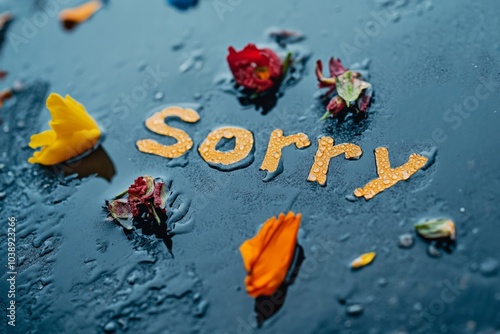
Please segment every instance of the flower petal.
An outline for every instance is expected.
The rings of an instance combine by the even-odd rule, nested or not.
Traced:
[[[352,71],[348,71],[341,75],[337,77],[337,91],[340,96],[346,101],[347,106],[349,106],[351,102],[357,100],[364,89],[371,87],[369,83],[356,78],[356,76]]]
[[[155,184],[154,195],[154,206],[159,209],[165,209],[166,205],[167,195],[167,191],[166,184],[163,182],[158,182]]]
[[[366,113],[367,109],[370,104],[372,96],[372,90],[371,88],[367,88],[363,93],[360,99],[358,99],[358,108],[362,113]]]
[[[43,132],[40,132],[42,133],[32,135],[30,139],[29,147],[34,148],[34,149],[40,147],[49,145],[53,143],[56,139],[56,133],[52,130],[47,130]]]
[[[100,9],[102,5],[100,1],[95,0],[91,0],[77,7],[71,8],[66,9],[61,11],[59,16],[66,29],[70,29],[74,28],[78,24],[84,22],[90,18]]]
[[[371,263],[377,254],[374,252],[369,252],[361,255],[359,257],[352,261],[351,266],[354,269],[363,267]]]
[[[255,237],[244,242],[240,247],[241,252],[245,268],[248,274],[245,280],[247,292],[250,296],[255,297],[263,295],[268,296],[272,295],[281,284],[285,278],[289,269],[294,253],[297,241],[297,235],[300,225],[301,215],[290,212],[286,215],[280,214],[278,218],[273,217],[264,223],[262,227]]]
[[[78,156],[91,149],[97,144],[100,136],[100,131],[96,128],[91,130],[83,130],[75,132],[70,135],[62,137],[59,137],[49,145],[43,147],[41,151],[34,152],[33,157],[29,158],[27,162],[34,163],[39,163],[45,165],[54,165]]]
[[[453,221],[444,217],[439,219],[434,219],[416,224],[415,228],[420,235],[425,238],[429,239],[446,238],[450,238],[451,240],[455,240],[456,233],[455,229],[455,225]]]
[[[94,119],[87,113],[83,105],[72,98],[67,94],[65,99],[60,94],[52,93],[48,98],[46,104],[51,114],[53,120],[48,123],[55,132],[56,132],[58,136],[62,136],[70,134],[83,129],[98,129],[98,126]]]
[[[320,88],[329,87],[330,87],[334,88],[336,84],[336,77],[328,78],[323,75],[323,66],[321,60],[317,60],[316,64],[315,73],[319,84],[318,84]]]
[[[115,200],[112,200],[108,202],[108,209],[110,213],[115,219],[122,218],[126,219],[131,218],[132,218],[132,214],[130,210],[130,208],[126,199],[119,199]]]
[[[283,65],[281,60],[273,50],[267,48],[259,49],[253,44],[248,44],[243,50],[238,51],[231,47],[228,48],[227,62],[237,84],[248,89],[254,90],[258,93],[268,90],[278,83],[281,78]]]
[[[347,71],[343,66],[340,59],[336,59],[333,57],[331,57],[329,63],[329,67],[330,75],[331,77],[335,77],[339,76],[343,74]]]

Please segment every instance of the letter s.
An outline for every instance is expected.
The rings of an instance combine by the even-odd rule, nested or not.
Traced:
[[[193,142],[190,136],[182,130],[168,126],[165,122],[166,117],[177,117],[186,122],[193,123],[197,122],[200,118],[198,113],[192,109],[184,108],[173,106],[165,108],[161,111],[156,113],[146,120],[146,127],[151,131],[158,134],[175,138],[177,143],[167,146],[168,145],[163,145],[152,139],[145,139],[137,141],[136,145],[141,152],[160,156],[171,159],[180,157],[181,156],[192,148]]]

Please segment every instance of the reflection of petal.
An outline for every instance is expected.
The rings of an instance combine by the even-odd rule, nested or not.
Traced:
[[[248,274],[245,280],[248,295],[254,297],[272,295],[284,280],[289,269],[293,257],[297,239],[297,234],[300,226],[301,214],[295,216],[293,212],[289,212],[287,216],[280,214],[278,218],[273,217],[266,221],[255,237],[244,242],[240,247],[240,251],[242,255],[245,268]]]
[[[168,0],[168,3],[176,8],[180,10],[186,10],[197,5],[198,0]]]
[[[259,327],[268,319],[278,312],[284,304],[286,299],[288,288],[294,282],[296,277],[305,258],[303,247],[297,244],[295,251],[295,255],[293,263],[284,282],[279,287],[271,296],[260,296],[255,299],[254,308],[257,318],[257,323]]]
[[[101,1],[93,0],[74,8],[69,8],[61,11],[60,15],[60,19],[67,30],[70,30],[74,28],[79,24],[84,22],[93,16],[101,7]]]
[[[110,181],[115,174],[115,168],[113,163],[108,155],[104,149],[100,145],[97,149],[87,156],[74,162],[75,163],[65,164],[61,165],[62,168],[65,175],[77,174],[79,178],[83,178],[92,175],[96,175]]]

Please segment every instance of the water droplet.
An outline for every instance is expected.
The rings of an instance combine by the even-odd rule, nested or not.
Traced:
[[[399,236],[399,247],[404,248],[408,248],[412,247],[414,243],[414,239],[412,235],[410,234],[403,234]]]
[[[384,287],[387,286],[388,283],[386,278],[379,278],[377,281],[377,285],[380,287]]]
[[[479,268],[482,275],[487,277],[496,275],[498,271],[499,267],[499,263],[496,259],[492,258],[487,258],[486,260],[481,263]]]
[[[363,306],[360,304],[352,304],[346,307],[346,312],[348,316],[358,316],[362,314],[364,309],[363,310]]]
[[[104,330],[105,333],[115,333],[116,331],[116,325],[112,320],[105,325]]]
[[[197,305],[195,309],[194,314],[197,317],[202,317],[205,315],[209,305],[208,301],[204,300],[201,300],[199,304]]]

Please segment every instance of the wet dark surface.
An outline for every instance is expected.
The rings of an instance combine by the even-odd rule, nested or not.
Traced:
[[[500,329],[499,229],[500,211],[497,201],[500,178],[498,153],[500,114],[499,2],[495,0],[471,1],[364,0],[360,1],[200,1],[195,7],[180,11],[163,1],[113,0],[90,20],[68,34],[54,15],[30,30],[24,27],[52,1],[0,1],[1,10],[10,10],[16,17],[5,36],[0,55],[2,69],[9,72],[2,89],[21,79],[26,87],[0,109],[1,133],[2,263],[6,262],[6,217],[17,217],[17,308],[15,328],[8,327],[3,316],[0,332],[25,333],[251,333],[497,333]],[[272,43],[263,32],[273,26],[301,31],[307,38],[294,46],[313,52],[299,81],[286,88],[269,113],[240,105],[236,96],[224,91],[219,79],[229,74],[225,58],[229,44],[239,49],[248,43]],[[299,241],[305,255],[296,278],[286,289],[286,300],[259,330],[255,327],[254,301],[245,292],[243,266],[238,248],[268,217],[290,210],[304,214]],[[44,105],[49,92],[68,93],[84,104],[106,132],[97,156],[99,176],[64,176],[65,169],[28,165],[30,135],[45,129],[50,116]],[[173,205],[178,234],[168,242],[140,232],[127,236],[118,225],[105,220],[104,203],[145,173],[172,181],[172,191],[179,195]],[[315,59],[326,60],[334,54],[348,67],[369,58],[370,81],[376,94],[367,119],[318,122],[324,111],[316,98]],[[147,132],[143,121],[164,104],[199,103],[199,123],[168,122],[188,132],[196,146],[184,157],[172,161],[138,152],[134,141],[149,137],[167,144],[173,141]],[[195,150],[211,130],[228,124],[252,130],[255,140],[254,161],[246,168],[226,172],[209,167]],[[435,160],[429,167],[368,201],[353,198],[352,192],[376,177],[373,149],[388,146],[393,167],[405,163],[411,153],[434,152]],[[360,160],[332,159],[326,188],[306,181],[317,145],[316,138],[330,134],[337,141],[359,144],[364,153]],[[271,131],[280,127],[286,135],[304,131],[313,144],[304,150],[284,149],[283,172],[267,183],[262,181],[266,173],[259,170]],[[454,219],[458,231],[455,250],[430,257],[427,242],[414,234],[413,226],[419,219],[440,216]],[[371,11],[394,10],[394,17],[363,43],[355,36],[374,18]],[[348,264],[361,253],[377,251],[373,264],[354,272]],[[123,100],[143,89],[143,81],[153,74],[158,86],[128,103]],[[67,166],[85,175],[96,165],[92,160]],[[399,236],[409,232],[415,239],[412,248],[398,247]],[[7,275],[2,273],[1,309],[6,309]],[[457,104],[466,104],[463,114],[447,112]],[[76,5],[77,1],[55,1],[58,8]],[[21,37],[20,43],[9,39],[9,33]],[[261,312],[267,313],[270,303],[262,303]],[[223,2],[226,12],[214,5]]]

